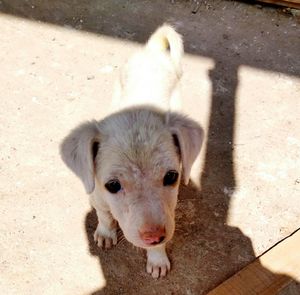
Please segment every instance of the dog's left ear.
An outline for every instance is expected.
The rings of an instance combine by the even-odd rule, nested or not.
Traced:
[[[167,124],[172,135],[173,136],[175,145],[179,148],[183,169],[183,179],[186,186],[189,181],[190,174],[192,166],[201,148],[204,136],[204,132],[200,125],[196,122],[180,114],[176,113],[169,113],[167,119]]]

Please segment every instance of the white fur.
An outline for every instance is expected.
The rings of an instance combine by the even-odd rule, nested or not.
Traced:
[[[132,57],[121,72],[118,93],[114,102],[131,108],[124,108],[100,121],[94,121],[83,124],[76,128],[66,137],[61,146],[62,157],[68,167],[82,180],[90,199],[92,206],[96,209],[99,222],[94,237],[99,246],[109,248],[117,243],[117,225],[121,228],[126,239],[136,246],[147,249],[147,271],[155,278],[165,276],[170,267],[170,263],[165,250],[166,243],[172,238],[175,228],[175,210],[181,173],[186,184],[188,183],[191,167],[201,147],[203,136],[203,131],[197,123],[177,113],[172,112],[170,102],[178,85],[181,73],[180,63],[183,50],[181,38],[170,26],[164,25],[153,34],[144,49]],[[180,174],[177,182],[172,185],[163,185],[163,178],[169,170],[175,170]],[[105,184],[112,179],[117,179],[123,188],[116,193],[111,193],[106,189]],[[163,241],[155,245],[147,242],[143,235],[163,235]],[[170,46],[170,53],[166,50]]]
[[[167,25],[163,25],[152,35],[146,45],[132,56],[121,70],[120,76],[115,85],[115,89],[112,107],[113,111],[128,107],[146,105],[150,105],[161,109],[177,111],[181,110],[181,103],[179,93],[179,81],[182,75],[181,60],[183,53],[183,45],[181,37],[174,29]]]

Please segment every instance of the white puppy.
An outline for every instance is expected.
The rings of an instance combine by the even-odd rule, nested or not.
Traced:
[[[165,276],[171,266],[165,250],[166,243],[172,238],[175,227],[174,217],[181,174],[186,185],[189,180],[189,176],[192,165],[200,150],[203,138],[203,131],[198,124],[182,115],[168,110],[172,105],[172,100],[176,95],[176,88],[181,75],[180,63],[183,50],[181,37],[169,25],[164,25],[153,34],[143,49],[132,57],[122,70],[114,101],[115,105],[126,107],[100,121],[87,122],[74,129],[64,140],[61,146],[61,155],[67,166],[81,179],[90,198],[92,206],[96,209],[99,223],[94,235],[95,239],[99,246],[109,248],[117,243],[117,225],[121,228],[126,239],[136,246],[147,249],[147,271],[155,278]]]

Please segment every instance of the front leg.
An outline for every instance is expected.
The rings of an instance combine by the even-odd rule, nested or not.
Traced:
[[[110,249],[112,246],[117,244],[117,223],[109,211],[107,211],[96,209],[98,220],[98,225],[96,230],[94,234],[94,239],[98,246],[106,249]]]
[[[166,276],[167,273],[170,269],[170,262],[166,253],[165,244],[163,244],[163,245],[152,248],[147,249],[147,264],[146,268],[148,273],[152,275],[153,278],[157,278]]]

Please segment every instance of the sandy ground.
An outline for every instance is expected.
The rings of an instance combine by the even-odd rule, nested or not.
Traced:
[[[117,1],[75,0],[33,1],[1,0],[0,5],[0,65],[0,135],[0,294],[203,294],[217,285],[299,227],[300,223],[300,128],[300,38],[299,19],[277,9],[227,1],[207,1],[201,4],[197,13],[193,14],[193,3],[188,1]],[[84,120],[100,119],[108,114],[114,80],[121,65],[147,38],[156,27],[166,21],[172,23],[184,37],[186,51],[182,84],[184,111],[201,124],[206,131],[205,146],[194,168],[190,185],[181,189],[177,212],[177,230],[167,249],[172,261],[172,270],[167,278],[155,281],[145,273],[145,254],[124,241],[111,251],[102,251],[95,246],[91,237],[96,225],[95,213],[91,209],[81,183],[63,164],[58,153],[58,145],[69,130]],[[300,286],[295,283],[285,294],[297,294]]]

